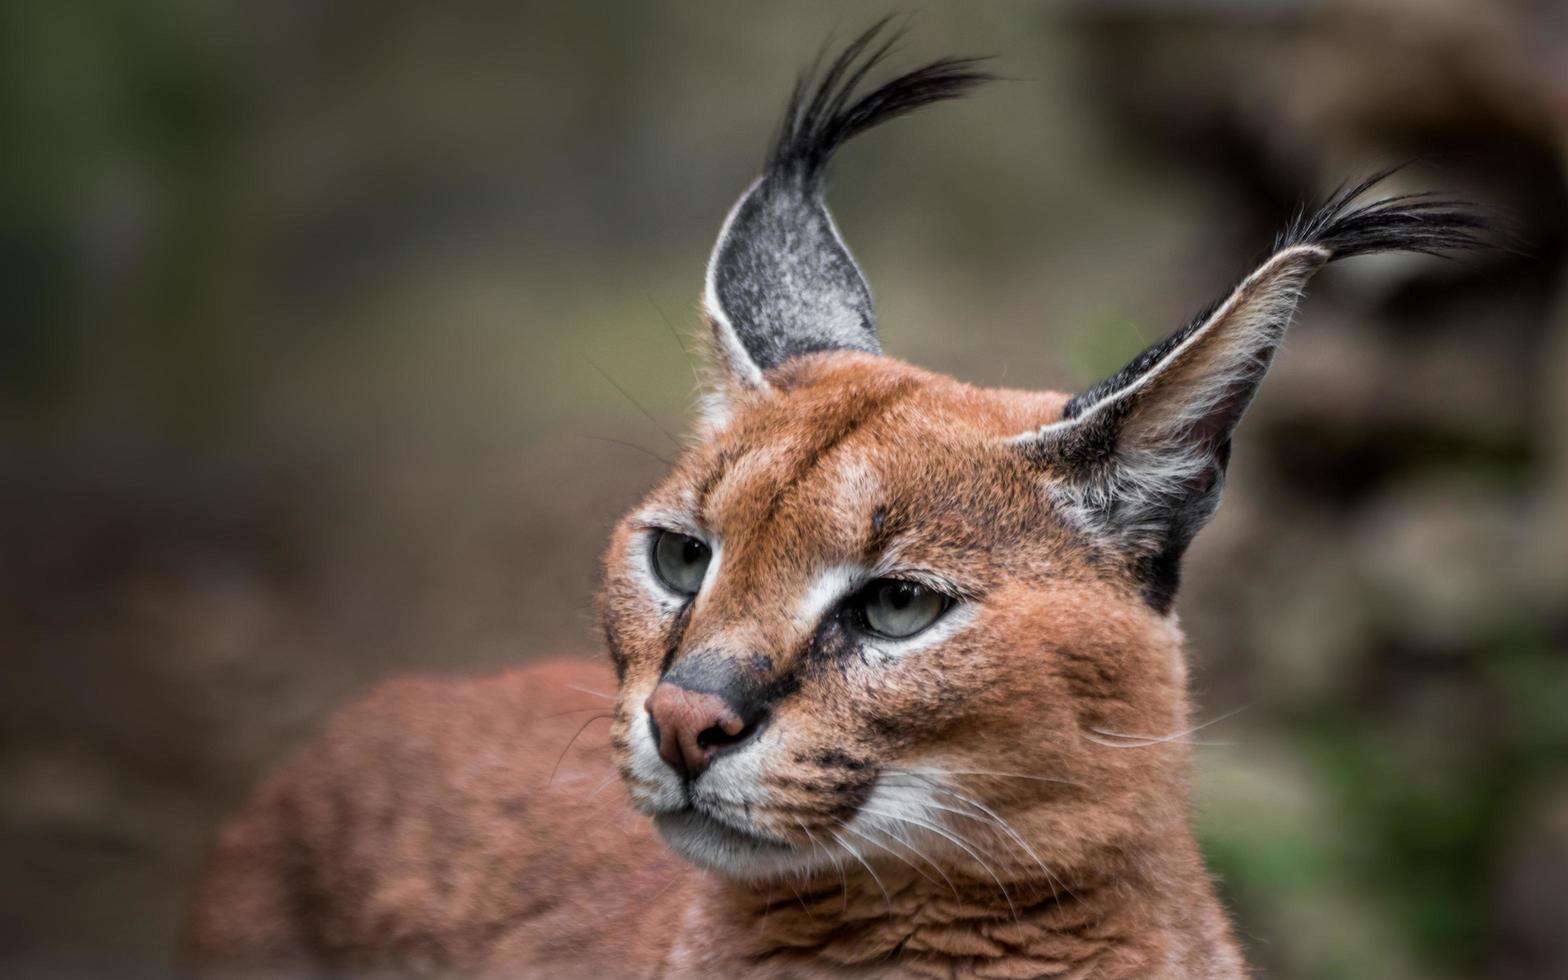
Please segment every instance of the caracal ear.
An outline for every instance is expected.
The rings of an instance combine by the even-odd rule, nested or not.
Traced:
[[[882,36],[889,20],[883,19],[846,45],[814,82],[815,69],[798,81],[764,172],[739,199],[725,220],[708,266],[702,307],[712,331],[711,361],[716,373],[708,411],[722,414],[729,399],[743,390],[766,390],[766,372],[791,358],[819,351],[844,349],[880,353],[870,290],[825,206],[826,172],[831,157],[848,139],[896,116],[931,103],[959,96],[990,76],[976,70],[977,59],[944,58],[902,74],[862,94],[856,94],[867,74],[885,59],[900,35]]]
[[[1322,209],[1297,221],[1280,239],[1275,251],[1218,305],[1142,353],[1118,373],[1075,396],[1065,405],[1061,420],[1014,438],[1012,444],[1048,470],[1052,497],[1078,529],[1111,546],[1128,563],[1150,606],[1168,612],[1178,583],[1180,559],[1193,536],[1217,508],[1235,428],[1254,395],[1289,324],[1306,283],[1326,262],[1348,256],[1390,250],[1425,252],[1478,247],[1485,220],[1466,205],[1424,194],[1402,195],[1355,207],[1353,201],[1389,173],[1385,172],[1333,196]]]

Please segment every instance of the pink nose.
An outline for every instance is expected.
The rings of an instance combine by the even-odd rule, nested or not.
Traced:
[[[726,700],[716,694],[688,690],[666,681],[659,683],[645,703],[650,719],[651,731],[661,757],[671,768],[687,779],[694,780],[705,771],[719,751],[744,741],[754,733],[758,726],[749,722]]]

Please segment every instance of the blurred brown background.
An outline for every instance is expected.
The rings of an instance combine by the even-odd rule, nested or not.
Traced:
[[[485,670],[557,650],[595,654],[588,602],[606,528],[661,473],[694,388],[674,331],[691,331],[703,260],[723,213],[755,171],[791,79],[833,29],[842,37],[886,10],[885,4],[242,2],[13,0],[0,11],[0,972],[9,977],[165,973],[188,883],[214,824],[266,764],[352,691],[396,670]],[[875,289],[890,351],[976,383],[1078,387],[1227,289],[1300,202],[1390,162],[1419,158],[1390,189],[1444,188],[1514,212],[1525,249],[1459,261],[1360,259],[1323,275],[1239,438],[1225,508],[1192,552],[1182,601],[1204,719],[1248,708],[1203,732],[1197,800],[1202,838],[1255,959],[1270,977],[1568,977],[1568,302],[1562,278],[1568,211],[1568,8],[1556,0],[1115,0],[1080,4],[962,4],[917,12],[904,58],[993,51],[1008,82],[865,139],[842,159],[833,203]]]

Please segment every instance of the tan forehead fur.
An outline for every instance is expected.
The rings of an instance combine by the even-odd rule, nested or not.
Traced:
[[[885,543],[904,525],[924,518],[953,519],[968,501],[984,515],[1015,521],[1039,514],[1039,472],[1031,469],[1005,444],[1008,438],[1059,419],[1066,395],[980,388],[888,358],[839,351],[802,358],[773,373],[769,390],[737,393],[729,423],[691,451],[651,502],[680,511],[724,539],[772,540],[771,557],[782,559],[798,552],[800,533],[816,537],[818,549],[844,560],[867,557],[853,552],[860,545]],[[869,523],[876,512],[894,525],[878,540]]]

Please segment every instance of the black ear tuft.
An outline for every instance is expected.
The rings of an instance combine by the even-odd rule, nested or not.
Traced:
[[[1402,164],[1378,172],[1354,184],[1343,184],[1315,209],[1304,208],[1276,239],[1274,247],[1260,269],[1281,254],[1298,248],[1322,251],[1326,261],[1379,252],[1398,251],[1437,255],[1451,251],[1491,248],[1499,220],[1473,204],[1425,192],[1393,196],[1357,206],[1354,202],[1380,183],[1404,168]],[[1134,383],[1207,323],[1230,297],[1212,303],[1178,330],[1149,346],[1120,370],[1074,396],[1063,409],[1064,419],[1074,419],[1089,407]]]
[[[762,373],[792,357],[823,350],[848,349],[879,353],[871,295],[860,270],[841,239],[823,200],[827,169],[834,153],[851,138],[883,122],[930,103],[958,97],[990,76],[978,70],[978,59],[944,57],[861,92],[866,76],[885,60],[900,37],[884,18],[847,44],[819,75],[810,71],[796,83],[780,132],[768,156],[765,171],[731,210],[710,260],[704,306],[713,324],[721,358],[730,375],[752,386],[762,386]]]
[[[1332,195],[1322,207],[1297,219],[1280,237],[1272,254],[1224,299],[1174,333],[1145,350],[1120,371],[1069,400],[1059,421],[1014,440],[1021,450],[1053,471],[1052,495],[1076,524],[1123,555],[1154,609],[1168,611],[1176,588],[1180,559],[1190,540],[1218,506],[1233,432],[1252,399],[1284,335],[1306,283],[1322,265],[1339,258],[1382,251],[1438,252],[1488,246],[1492,222],[1476,207],[1429,194],[1405,194],[1357,206],[1355,200],[1393,171],[1387,171]]]
[[[1355,206],[1356,200],[1405,166],[1401,165],[1382,170],[1353,185],[1344,184],[1313,212],[1304,211],[1276,240],[1275,252],[1297,246],[1315,246],[1327,250],[1334,259],[1385,251],[1403,251],[1437,255],[1446,251],[1475,249],[1489,246],[1498,221],[1473,205],[1428,192],[1398,195]]]
[[[868,74],[884,61],[901,39],[902,32],[885,32],[891,18],[883,18],[845,46],[814,84],[810,72],[798,80],[787,109],[783,125],[767,161],[767,177],[774,179],[799,179],[820,195],[827,166],[833,154],[851,138],[888,120],[935,102],[957,98],[994,76],[978,69],[985,59],[969,57],[944,57],[898,76],[857,97],[856,93]]]

